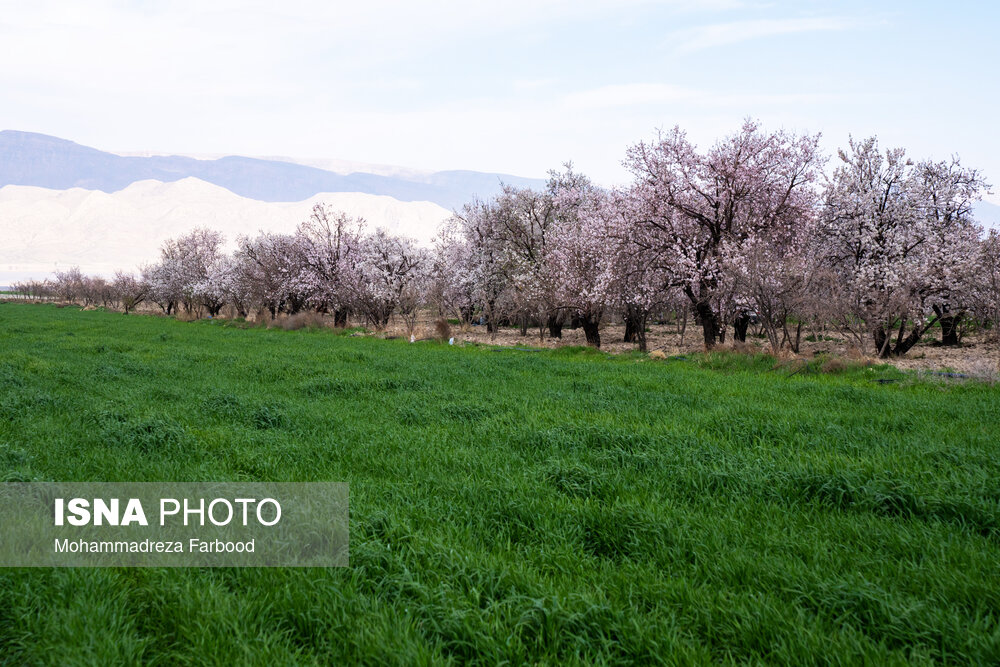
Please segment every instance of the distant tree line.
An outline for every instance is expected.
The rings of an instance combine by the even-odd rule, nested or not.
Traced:
[[[559,339],[565,326],[582,326],[589,345],[600,346],[602,322],[624,322],[626,340],[645,350],[647,322],[668,312],[699,325],[707,349],[731,339],[744,342],[751,326],[765,336],[774,352],[786,346],[797,352],[804,327],[835,328],[881,358],[906,354],[935,324],[940,326],[942,344],[957,345],[968,324],[995,326],[1000,320],[1000,237],[995,229],[987,235],[973,217],[972,205],[989,189],[980,172],[962,166],[958,159],[913,161],[900,149],[881,150],[875,138],[848,143],[829,173],[816,136],[764,131],[748,119],[737,132],[700,151],[678,127],[627,149],[625,164],[634,178],[626,187],[602,189],[567,165],[540,190],[507,186],[494,198],[469,202],[446,222],[431,247],[426,248],[319,204],[294,233],[239,237],[233,254],[224,253],[222,236],[204,228],[163,244],[160,261],[135,275],[119,271],[112,280],[85,276],[75,269],[57,274],[52,282],[16,284],[15,291],[31,296],[117,307],[128,313],[143,302],[154,303],[166,314],[183,312],[216,316],[228,305],[240,316],[314,311],[329,314],[340,327],[353,320],[381,330],[397,315],[412,329],[419,311],[428,308],[466,323],[480,322],[490,331],[507,324]]]

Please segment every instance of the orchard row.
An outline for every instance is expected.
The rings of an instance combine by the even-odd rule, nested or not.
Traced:
[[[626,322],[626,339],[644,349],[647,318],[665,310],[692,312],[708,348],[723,340],[731,327],[733,339],[744,341],[749,323],[757,322],[775,352],[785,344],[797,350],[803,323],[818,322],[837,328],[863,348],[884,357],[904,354],[937,324],[945,344],[957,344],[965,322],[994,326],[1000,321],[1000,237],[976,224],[972,206],[989,188],[981,174],[958,161],[913,161],[900,149],[882,150],[875,139],[852,141],[831,164],[818,148],[818,137],[765,131],[749,119],[737,132],[700,151],[679,128],[628,148],[624,163],[634,177],[627,187],[600,188],[568,165],[539,190],[505,186],[497,197],[468,203],[448,220],[429,249],[380,229],[368,232],[363,222],[318,204],[293,235],[265,233],[238,238],[235,253],[226,254],[220,234],[203,228],[164,244],[159,263],[108,281],[70,270],[50,281],[15,286],[21,294],[118,305],[128,312],[144,301],[157,303],[166,314],[183,311],[216,315],[227,305],[240,315],[319,310],[345,326],[350,318],[381,329],[396,315],[412,329],[419,311],[430,307],[443,316],[482,322],[491,330],[512,322],[557,337],[570,319],[583,326],[589,344],[600,346],[600,325],[612,319]]]

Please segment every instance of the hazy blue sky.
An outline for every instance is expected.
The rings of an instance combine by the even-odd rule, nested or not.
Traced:
[[[954,151],[1000,184],[1000,143],[997,139],[1000,2],[661,2],[636,0],[383,2],[113,1],[52,3],[0,1],[0,127],[45,132],[104,149],[329,157],[436,169],[463,168],[538,175],[568,159],[606,184],[624,179],[620,162],[627,144],[652,137],[656,128],[680,125],[702,144],[733,130],[744,116],[758,117],[768,127],[823,133],[829,149],[846,143],[848,135],[878,134],[884,144],[903,145],[915,156],[946,157]]]

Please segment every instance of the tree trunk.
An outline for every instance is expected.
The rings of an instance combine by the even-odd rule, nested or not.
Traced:
[[[633,312],[633,309],[630,305],[626,310],[624,317],[625,331],[623,341],[629,343],[637,341],[639,334],[641,325],[636,319]]]
[[[907,337],[897,341],[895,346],[891,351],[892,356],[902,356],[910,349],[920,341],[921,334],[919,329],[915,328],[911,332]]]
[[[649,312],[637,305],[631,304],[626,307],[624,315],[625,325],[625,330],[624,341],[637,343],[640,351],[645,352],[647,348],[646,341],[646,324],[649,316]]]
[[[695,303],[695,313],[702,327],[704,344],[706,349],[712,349],[720,339],[720,330],[717,316],[708,301],[699,301]]]
[[[892,356],[902,356],[920,341],[922,335],[938,320],[935,318],[925,326],[919,326],[915,325],[908,335],[904,335],[905,329],[905,318],[900,326],[895,345],[892,344],[892,332],[883,328],[878,328],[873,332],[876,345],[876,354],[881,358],[888,358]]]
[[[801,320],[798,324],[797,322],[796,331],[794,342],[790,339],[789,344],[790,342],[791,349],[794,353],[798,354],[800,350],[801,339],[801,335],[803,327]]]
[[[553,314],[548,317],[547,322],[547,327],[549,331],[549,337],[554,338],[561,339],[562,337],[563,320],[561,316],[557,314]]]
[[[639,342],[640,336],[644,333],[646,322],[648,317],[648,313],[638,306],[633,304],[626,305],[624,315],[625,330],[624,337],[624,342]]]
[[[733,336],[735,341],[745,343],[748,329],[750,322],[750,316],[744,313],[740,313],[734,320],[733,324],[734,328],[734,332]]]
[[[955,315],[941,318],[942,335],[941,344],[945,346],[959,346],[960,342],[958,333],[961,319],[961,315]]]
[[[495,301],[487,301],[483,306],[481,321],[484,317],[487,330],[488,333],[492,334],[496,334],[498,324],[495,309]]]
[[[601,343],[600,339],[599,324],[599,318],[595,318],[591,316],[591,317],[582,318],[582,325],[585,335],[587,344],[597,348],[599,348]]]
[[[952,313],[947,307],[934,306],[934,310],[939,319],[942,332],[941,345],[946,346],[960,346],[959,330],[964,314],[963,312]]]
[[[471,324],[473,316],[473,306],[462,306],[459,310],[460,318],[460,323],[466,325]]]

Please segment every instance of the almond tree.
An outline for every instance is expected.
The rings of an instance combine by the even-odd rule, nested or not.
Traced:
[[[314,206],[310,218],[299,226],[295,237],[301,250],[302,268],[298,277],[301,291],[308,294],[309,303],[321,312],[333,313],[335,326],[343,327],[347,325],[349,312],[357,282],[356,270],[360,257],[361,238],[364,225],[363,219],[354,219],[319,202]]]
[[[507,264],[514,262],[509,247],[503,241],[502,227],[503,209],[494,202],[486,202],[477,199],[465,205],[460,212],[456,212],[449,224],[458,230],[456,235],[461,238],[467,253],[460,270],[456,274],[456,280],[473,285],[473,300],[486,323],[487,331],[494,335],[503,316],[517,300],[513,297],[514,287],[509,279],[512,271]]]
[[[555,194],[558,222],[554,229],[550,251],[555,297],[559,307],[572,313],[581,322],[588,345],[601,347],[600,324],[619,290],[614,262],[617,256],[609,246],[611,223],[607,211],[607,194],[592,186],[587,180],[578,185],[561,189]]]
[[[809,248],[813,238],[809,227],[788,228],[783,235],[773,232],[765,236],[754,236],[745,240],[738,252],[726,257],[725,264],[728,275],[732,277],[736,299],[756,315],[768,339],[772,352],[777,353],[786,342],[794,352],[798,353],[803,321],[808,310],[808,300],[818,282],[817,269]],[[798,322],[794,328],[794,335],[789,331],[788,324],[792,316],[797,316]],[[742,336],[736,335],[737,340],[745,340],[745,328]]]
[[[420,305],[414,294],[415,287],[421,284],[428,261],[425,252],[417,247],[411,239],[396,237],[381,229],[364,239],[361,245],[357,290],[357,303],[371,325],[381,330],[386,327],[392,314],[402,307],[404,316],[412,313]]]
[[[189,313],[203,306],[198,289],[204,285],[214,265],[219,262],[222,255],[223,236],[218,232],[203,228],[199,228],[183,236],[166,241],[161,248],[161,259],[159,264],[145,269],[144,278],[151,286],[151,298],[159,304],[166,314],[170,314],[180,302]],[[215,304],[209,304],[210,310]]]
[[[993,326],[993,338],[1000,338],[1000,231],[992,229],[982,241],[977,256],[977,265],[978,269],[972,295],[973,310],[981,322]]]
[[[954,316],[962,312],[968,299],[980,232],[970,215],[971,203],[986,186],[976,172],[962,169],[956,158],[949,164],[925,162],[915,165],[900,147],[881,152],[874,137],[859,142],[851,139],[849,151],[839,151],[840,163],[825,193],[824,209],[817,237],[824,262],[838,279],[843,307],[841,321],[845,328],[861,330],[872,337],[878,357],[901,356],[914,346],[927,331],[944,316],[952,317],[949,329],[954,329]]]
[[[522,336],[526,334],[530,321],[538,321],[540,338],[547,327],[552,337],[560,338],[565,310],[556,304],[550,255],[553,231],[557,223],[555,197],[560,189],[589,186],[587,178],[573,172],[568,163],[564,172],[551,171],[546,188],[542,191],[505,185],[498,195],[486,202],[476,201],[466,206],[454,216],[448,235],[453,241],[459,238],[467,254],[464,270],[458,273],[464,279],[472,278],[477,283],[476,300],[487,322],[488,331],[493,332],[502,315],[513,317],[520,323]]]
[[[176,312],[177,306],[182,297],[183,286],[177,273],[173,271],[173,265],[162,262],[141,268],[141,277],[150,287],[148,298],[159,306],[165,315],[170,315]]]
[[[81,294],[85,305],[100,304],[103,308],[116,307],[118,303],[117,294],[113,289],[111,284],[105,279],[99,276],[85,276],[82,282],[82,290]]]
[[[497,235],[495,241],[503,250],[503,260],[498,268],[505,272],[515,315],[521,326],[521,334],[525,335],[531,318],[538,318],[540,330],[544,329],[552,304],[552,295],[546,268],[548,245],[551,230],[555,222],[555,213],[552,198],[548,193],[526,188],[515,188],[504,184],[501,193],[493,199],[497,225],[492,228]]]
[[[977,273],[982,267],[975,261],[982,231],[973,218],[973,203],[981,199],[983,193],[988,187],[977,170],[962,167],[956,156],[949,161],[936,162],[924,161],[916,166],[916,183],[919,213],[925,228],[926,239],[923,251],[928,263],[926,269],[928,280],[927,290],[931,307],[938,318],[942,331],[941,344],[955,346],[960,345],[959,332],[962,321],[973,300],[973,292]]]
[[[13,283],[12,288],[15,295],[27,298],[31,300],[50,300],[54,295],[56,289],[52,281],[47,279],[42,281],[30,280]]]
[[[483,314],[490,314],[487,324],[490,331],[494,331],[497,305],[503,302],[505,314],[517,319],[525,336],[531,319],[538,320],[541,337],[547,325],[555,338],[561,335],[561,313],[553,304],[553,295],[548,264],[548,249],[556,219],[553,195],[558,183],[565,184],[577,177],[568,165],[566,174],[551,172],[548,187],[542,191],[503,185],[500,193],[486,203],[477,202],[465,208],[457,217],[464,229],[466,245],[473,251],[477,274],[489,277],[491,284],[499,289],[497,295],[489,295],[489,289],[483,291]]]
[[[73,302],[82,297],[84,292],[86,279],[79,267],[75,266],[64,271],[56,272],[53,287],[58,297],[69,302]]]
[[[299,312],[305,305],[309,297],[302,289],[299,279],[303,266],[302,251],[294,236],[285,234],[261,233],[254,237],[241,236],[237,241],[238,247],[234,255],[236,280],[249,289],[251,303],[257,308],[269,311],[272,318],[282,311],[293,313]]]
[[[629,149],[625,163],[635,177],[634,194],[639,204],[636,223],[647,237],[645,243],[660,256],[658,264],[670,273],[664,288],[677,287],[688,297],[702,326],[705,346],[710,348],[723,339],[725,314],[719,312],[717,303],[724,270],[722,264],[724,254],[736,252],[745,240],[773,229],[793,227],[808,219],[814,200],[814,187],[821,165],[816,136],[795,136],[785,132],[766,133],[748,119],[737,133],[717,143],[705,153],[698,152],[679,128],[658,136],[656,142],[637,144]]]
[[[111,288],[125,313],[128,314],[144,301],[149,293],[150,287],[147,282],[131,273],[118,271],[115,275]]]
[[[445,222],[434,241],[434,245],[430,258],[430,265],[428,279],[428,301],[437,305],[438,316],[454,315],[465,326],[471,324],[475,307],[476,286],[469,266],[471,254],[470,248],[462,234],[462,230],[455,216]]]
[[[674,288],[665,287],[670,283],[672,267],[662,263],[668,256],[661,252],[656,239],[642,223],[645,204],[634,187],[612,191],[606,198],[602,210],[608,232],[609,265],[617,272],[617,291],[613,298],[614,307],[620,312],[625,325],[624,342],[636,342],[641,352],[646,350],[646,326],[649,316],[654,310],[681,301],[686,320],[687,297]]]
[[[239,299],[232,289],[233,259],[227,255],[221,254],[215,256],[206,268],[205,275],[192,286],[191,290],[197,302],[206,309],[211,317],[217,316],[227,302],[235,305],[239,303]],[[246,312],[237,306],[238,313],[245,317]]]
[[[213,297],[233,307],[239,317],[246,318],[255,306],[254,298],[256,291],[247,274],[242,269],[240,261],[236,256],[224,256],[213,268],[212,272],[209,276],[204,291],[211,291]]]

